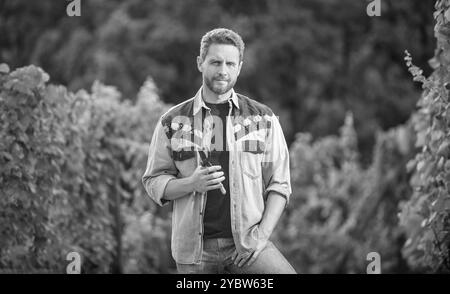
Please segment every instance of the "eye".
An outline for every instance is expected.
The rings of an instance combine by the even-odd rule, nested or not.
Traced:
[[[227,62],[228,67],[229,66],[233,66],[234,68],[235,64],[234,62]]]

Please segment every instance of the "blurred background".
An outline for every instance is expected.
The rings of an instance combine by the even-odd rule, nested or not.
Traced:
[[[176,269],[170,253],[171,207],[156,207],[145,193],[140,180],[145,168],[148,146],[157,120],[169,107],[192,97],[201,85],[201,76],[196,66],[201,36],[212,28],[225,27],[240,33],[246,45],[243,69],[235,87],[236,91],[269,105],[279,117],[290,149],[293,192],[291,203],[280,220],[273,239],[299,273],[366,273],[368,252],[380,253],[382,273],[449,272],[449,160],[447,97],[443,85],[448,79],[448,57],[444,41],[448,40],[450,15],[446,1],[420,0],[380,0],[381,16],[368,17],[365,9],[373,1],[357,0],[127,0],[80,0],[80,16],[69,17],[65,10],[72,1],[54,1],[0,0],[0,272],[66,272],[66,254],[73,251],[82,255],[82,273],[172,273]]]

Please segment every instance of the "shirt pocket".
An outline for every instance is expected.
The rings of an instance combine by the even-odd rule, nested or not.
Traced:
[[[255,180],[261,177],[261,164],[265,148],[264,139],[265,132],[261,131],[254,131],[248,134],[243,138],[237,142],[240,153],[240,161],[242,173],[248,178],[252,180]]]
[[[246,177],[251,180],[255,180],[261,177],[261,171],[262,173],[261,167],[262,153],[260,154],[248,152],[240,152],[240,160],[241,170],[245,177]]]

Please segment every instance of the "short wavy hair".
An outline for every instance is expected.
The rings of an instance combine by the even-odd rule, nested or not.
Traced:
[[[233,31],[225,28],[216,28],[206,33],[202,38],[200,44],[200,58],[204,61],[207,54],[209,48],[211,44],[229,44],[235,46],[239,51],[239,57],[241,62],[243,60],[243,56],[245,45],[240,35]]]

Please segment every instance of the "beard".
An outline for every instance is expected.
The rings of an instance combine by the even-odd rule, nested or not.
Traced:
[[[209,89],[209,90],[218,95],[220,95],[224,94],[233,88],[236,82],[236,80],[230,80],[232,79],[224,80],[217,78],[215,78],[209,79],[205,77],[204,80],[205,84]],[[217,81],[224,81],[228,84],[221,86],[214,82]]]

